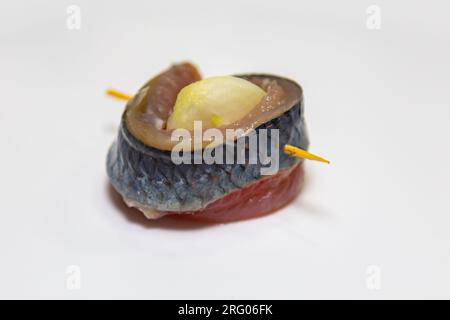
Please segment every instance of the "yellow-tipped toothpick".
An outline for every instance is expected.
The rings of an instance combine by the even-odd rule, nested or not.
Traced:
[[[329,164],[331,162],[319,156],[315,155],[297,147],[287,144],[284,147],[284,152],[289,155],[295,156],[301,158],[311,160],[322,162]],[[107,91],[106,89],[106,94],[121,100],[125,100],[126,101],[132,98],[133,97],[129,95],[114,89],[108,89]],[[213,117],[212,122],[218,122],[214,124],[217,126],[219,125],[218,120],[219,122],[220,118],[217,118],[217,119]]]
[[[299,148],[288,144],[287,143],[284,147],[284,152],[289,155],[295,156],[301,158],[318,161],[330,164],[330,161]]]
[[[126,101],[132,98],[133,97],[129,95],[122,92],[118,91],[114,89],[108,89],[107,91],[106,89],[106,94],[110,96],[114,97],[121,100],[126,100]]]

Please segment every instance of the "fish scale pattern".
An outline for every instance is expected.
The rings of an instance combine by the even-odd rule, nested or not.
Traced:
[[[124,197],[137,203],[144,208],[149,208],[161,211],[172,211],[181,213],[185,211],[194,211],[204,208],[209,204],[234,191],[250,184],[263,177],[260,169],[264,166],[258,158],[257,164],[249,164],[248,152],[245,157],[245,164],[176,164],[172,162],[170,151],[164,151],[145,145],[134,137],[128,130],[124,120],[122,120],[118,136],[110,148],[107,158],[107,173],[114,188]],[[256,128],[256,133],[259,142],[259,130],[267,128],[267,137],[268,151],[270,151],[271,135],[271,129],[279,129],[279,170],[290,168],[299,163],[300,159],[285,154],[282,149],[285,144],[290,144],[307,150],[309,143],[304,119],[303,104],[302,100],[278,117]],[[235,141],[233,146],[235,155],[237,152],[237,142]]]

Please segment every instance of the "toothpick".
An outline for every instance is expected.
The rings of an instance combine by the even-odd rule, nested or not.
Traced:
[[[127,101],[128,100],[132,98],[133,97],[129,95],[122,92],[118,91],[114,89],[108,89],[107,91],[106,89],[106,94],[110,96],[114,97],[118,99]]]
[[[330,161],[299,148],[288,144],[287,143],[284,147],[284,152],[289,155],[295,156],[301,158],[311,160],[322,162],[329,164],[331,162]],[[132,98],[132,96],[114,89],[108,89],[106,92],[107,95],[114,97],[118,99],[127,101],[128,100]],[[213,123],[216,120],[218,119],[213,119]]]
[[[312,160],[326,163],[330,164],[330,161],[299,148],[288,144],[287,143],[284,147],[284,152],[289,155],[295,156],[300,158]]]

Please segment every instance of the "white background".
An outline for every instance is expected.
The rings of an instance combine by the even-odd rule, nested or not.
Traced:
[[[1,91],[0,164],[0,298],[10,298],[430,298],[450,298],[450,154],[449,150],[450,122],[450,7],[446,1],[242,1],[54,1],[3,1],[0,7],[0,85]],[[127,210],[110,191],[105,172],[105,155],[117,129],[124,103],[105,97],[104,90],[111,86],[132,94],[149,78],[176,61],[191,60],[199,66],[204,76],[249,72],[268,72],[296,79],[304,88],[312,151],[332,160],[332,165],[307,162],[307,186],[298,200],[274,215],[251,221],[208,227],[165,220],[148,222],[133,210]],[[74,3],[81,8],[81,30],[69,30],[66,26],[67,6]],[[366,8],[373,3],[381,8],[381,30],[368,30]],[[73,264],[81,268],[81,289],[68,291],[66,268]],[[381,286],[378,291],[367,285],[369,265],[377,265],[381,271]]]

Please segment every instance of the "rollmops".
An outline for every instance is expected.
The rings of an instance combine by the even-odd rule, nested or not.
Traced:
[[[250,218],[269,213],[289,203],[298,193],[303,183],[302,159],[285,153],[284,146],[289,145],[306,150],[309,144],[305,123],[303,105],[303,95],[301,87],[293,81],[277,76],[261,74],[249,74],[210,80],[202,80],[196,68],[188,62],[173,66],[144,84],[133,98],[129,100],[122,117],[117,138],[112,145],[107,155],[107,172],[113,187],[121,195],[128,206],[135,207],[144,213],[147,218],[154,219],[167,215],[205,221],[224,222]],[[219,149],[224,150],[216,163],[174,163],[172,150],[181,142],[173,138],[174,132],[181,127],[192,133],[191,120],[202,120],[205,129],[212,128],[225,137],[229,129],[243,133],[212,147],[211,140],[202,140],[200,145],[188,140],[190,150],[185,150],[191,159],[208,149],[213,156]],[[255,140],[258,146],[266,146],[265,151],[271,161],[277,161],[277,171],[270,175],[263,174],[263,169],[272,164],[258,156],[255,160],[250,151]]]

